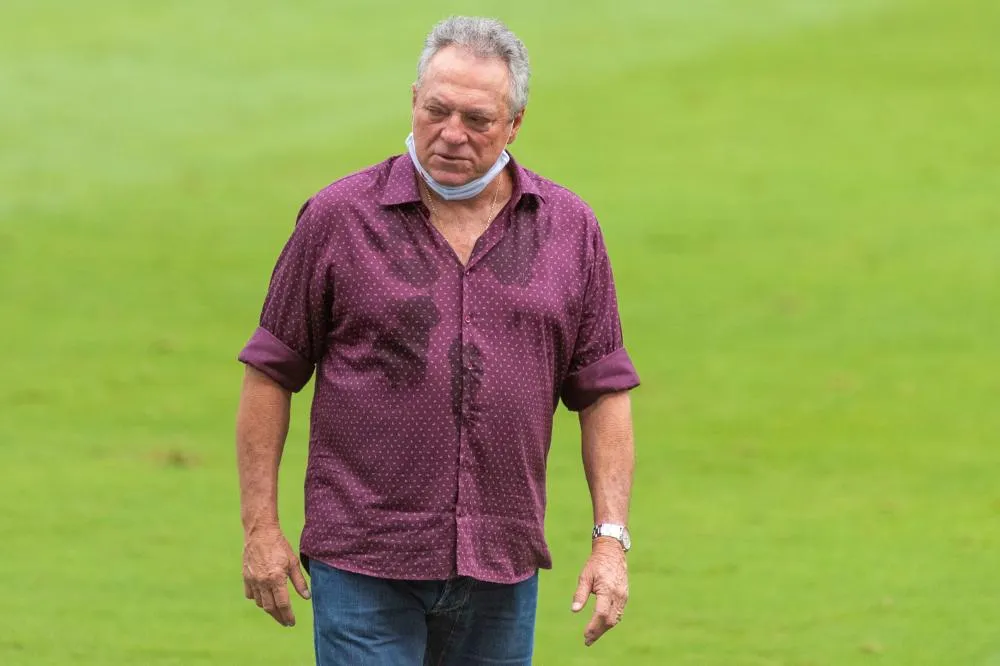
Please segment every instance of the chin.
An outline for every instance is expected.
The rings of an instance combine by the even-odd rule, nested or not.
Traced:
[[[434,178],[435,181],[442,185],[452,187],[462,186],[472,181],[474,177],[468,174],[461,174],[453,172],[444,172],[436,170],[429,170],[430,175]]]

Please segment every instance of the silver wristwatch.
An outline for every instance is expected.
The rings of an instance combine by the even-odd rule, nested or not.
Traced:
[[[613,538],[620,542],[625,552],[628,552],[631,548],[631,541],[630,534],[626,526],[618,524],[608,523],[602,523],[594,526],[592,534],[592,540],[601,537],[608,537]]]

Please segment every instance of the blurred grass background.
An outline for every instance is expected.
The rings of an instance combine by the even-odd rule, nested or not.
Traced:
[[[596,2],[337,2],[3,0],[0,9],[0,588],[0,664],[308,664],[312,657],[308,605],[297,604],[298,628],[282,629],[241,598],[239,522],[231,432],[241,370],[234,357],[254,328],[270,269],[303,200],[333,179],[400,151],[409,125],[409,89],[423,37],[435,21],[453,12],[498,15],[526,41],[534,64],[532,102],[514,154],[529,167],[572,188],[593,204],[605,229],[617,275],[627,343],[645,382],[634,398],[639,461],[634,501],[630,607],[623,625],[588,651],[581,646],[585,619],[568,611],[576,577],[589,548],[590,511],[573,418],[561,412],[551,456],[548,529],[556,566],[542,578],[536,663],[704,666],[997,666],[1000,662],[1000,446],[1000,129],[1000,5],[992,0],[752,0]],[[299,398],[282,474],[283,524],[294,543],[300,526],[308,394]]]

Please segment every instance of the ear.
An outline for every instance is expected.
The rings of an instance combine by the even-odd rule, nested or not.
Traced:
[[[512,125],[511,133],[507,143],[509,145],[515,141],[521,126],[526,110],[526,108],[520,111],[514,118]]]
[[[417,94],[418,92],[416,83],[411,85],[412,100],[411,98],[411,112],[416,110],[415,109],[417,101]]]

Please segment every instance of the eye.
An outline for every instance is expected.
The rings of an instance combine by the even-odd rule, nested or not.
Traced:
[[[466,122],[470,127],[479,131],[484,131],[489,128],[490,123],[490,119],[477,114],[472,114],[466,117]]]
[[[447,112],[441,107],[432,106],[427,108],[427,112],[432,118],[439,119],[443,118],[447,116]]]

